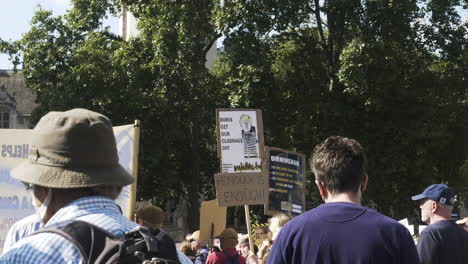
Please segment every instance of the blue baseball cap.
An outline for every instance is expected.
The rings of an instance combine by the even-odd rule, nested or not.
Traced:
[[[437,202],[441,204],[452,205],[453,205],[454,201],[454,198],[452,190],[447,185],[441,184],[433,184],[426,188],[423,192],[423,193],[413,196],[412,199],[413,200],[429,199]]]

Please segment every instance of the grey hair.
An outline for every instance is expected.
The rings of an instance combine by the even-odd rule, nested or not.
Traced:
[[[437,202],[437,203],[442,210],[446,211],[451,213],[453,209],[453,205],[443,204]]]
[[[272,236],[273,240],[274,240],[280,231],[281,229],[291,218],[285,214],[280,213],[273,216],[273,217],[268,220],[269,226],[270,231],[272,232]]]

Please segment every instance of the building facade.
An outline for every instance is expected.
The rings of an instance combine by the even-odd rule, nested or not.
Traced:
[[[23,77],[20,72],[15,73],[9,70],[0,70],[0,128],[28,129],[32,127],[31,120],[30,120],[32,112],[37,105],[35,102],[36,97],[32,90],[27,87]]]

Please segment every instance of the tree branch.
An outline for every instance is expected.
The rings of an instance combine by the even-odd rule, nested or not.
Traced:
[[[327,52],[328,52],[328,49],[327,44],[325,40],[324,33],[323,34],[322,20],[320,16],[320,7],[319,0],[314,0],[315,6],[315,10],[314,8],[315,15],[317,22],[317,27],[319,32],[320,40],[321,40],[320,43],[323,49]]]

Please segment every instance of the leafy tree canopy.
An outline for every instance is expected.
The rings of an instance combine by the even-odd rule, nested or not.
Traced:
[[[0,51],[10,54],[16,65],[21,64],[27,84],[36,92],[40,106],[35,113],[36,118],[48,111],[84,107],[107,114],[116,124],[131,123],[135,117],[142,120],[139,198],[152,198],[161,203],[170,197],[183,197],[190,203],[189,222],[193,231],[198,225],[198,206],[201,198],[214,198],[213,175],[218,169],[215,144],[214,115],[216,107],[258,108],[263,110],[266,144],[309,154],[315,145],[330,135],[341,135],[354,138],[361,142],[368,152],[370,182],[364,202],[382,212],[396,218],[415,216],[417,207],[409,198],[431,183],[446,182],[464,197],[465,178],[460,169],[467,156],[468,112],[467,104],[468,22],[460,17],[459,10],[467,10],[466,2],[454,0],[266,0],[260,1],[218,0],[73,0],[73,7],[66,15],[54,17],[50,11],[39,9],[31,20],[31,29],[17,42],[0,41]],[[139,19],[139,35],[125,42],[101,23],[108,14],[117,14],[123,4]],[[218,58],[212,70],[205,68],[205,53],[222,34],[225,52]],[[308,205],[313,206],[320,202],[309,172],[308,177]]]

